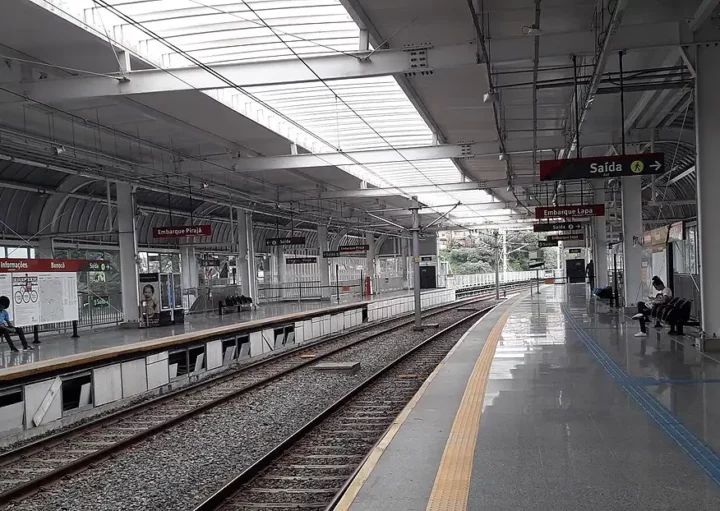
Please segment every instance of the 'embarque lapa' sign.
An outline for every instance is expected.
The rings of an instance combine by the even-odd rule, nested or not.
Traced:
[[[553,180],[600,179],[614,177],[625,177],[660,174],[665,171],[664,153],[650,153],[648,154],[625,155],[557,160],[546,160],[540,162],[540,181]]]

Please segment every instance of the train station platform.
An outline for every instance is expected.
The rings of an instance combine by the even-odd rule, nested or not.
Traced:
[[[673,339],[656,331],[647,338],[636,338],[637,323],[588,296],[586,285],[543,286],[540,296],[522,292],[479,321],[438,367],[364,463],[336,509],[358,511],[385,509],[422,510],[507,510],[688,509],[701,510],[720,509],[720,376],[719,361],[698,351],[690,338]]]
[[[34,345],[35,350],[12,353],[4,340],[0,346],[0,383],[54,371],[131,355],[151,352],[158,349],[166,349],[215,336],[227,334],[247,329],[270,328],[279,323],[301,321],[307,317],[328,314],[338,314],[360,303],[373,304],[380,306],[393,303],[396,299],[411,299],[412,290],[385,293],[368,298],[343,298],[339,301],[302,301],[261,304],[255,310],[228,313],[221,316],[217,314],[187,315],[184,324],[164,327],[125,329],[118,327],[108,327],[90,331],[81,331],[79,338],[71,339],[71,333],[41,336],[41,345]],[[435,294],[443,294],[444,289],[422,291],[424,300]],[[20,342],[13,336],[14,343],[19,348]],[[31,335],[25,334],[30,342]]]

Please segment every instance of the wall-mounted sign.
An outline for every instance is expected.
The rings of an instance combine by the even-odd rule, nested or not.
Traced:
[[[579,222],[552,222],[550,223],[535,224],[533,227],[534,232],[543,232],[564,231],[568,231],[583,230],[583,224]]]
[[[668,242],[681,241],[684,239],[684,225],[683,221],[679,221],[670,225],[668,238]]]
[[[582,249],[578,248],[571,248],[570,250],[569,248],[569,253],[572,254],[580,254],[582,253]]]
[[[62,271],[54,268],[48,271],[25,271],[0,274],[0,295],[7,296],[10,300],[9,312],[14,325],[22,327],[79,320],[79,313],[77,287],[77,274],[73,271]]]
[[[310,264],[314,264],[318,261],[316,257],[296,257],[294,258],[288,258],[285,260],[286,264],[291,265]]]
[[[665,166],[664,153],[650,153],[648,154],[624,155],[556,160],[546,160],[540,162],[540,180],[565,180],[602,178],[649,175],[663,173]]]
[[[584,233],[567,233],[569,234],[550,235],[546,237],[547,241],[580,241],[584,240]]]
[[[565,217],[580,217],[603,216],[605,215],[605,204],[592,204],[590,205],[556,206],[544,207],[536,207],[535,212],[535,217],[538,219]]]
[[[539,240],[538,243],[538,247],[541,248],[557,247],[558,245],[558,241],[556,240]]]
[[[170,226],[153,228],[153,238],[170,238],[193,237],[208,237],[212,235],[212,225],[206,225],[182,226]]]
[[[669,226],[663,226],[644,233],[643,238],[643,245],[646,246],[658,247],[662,247],[668,243]]]
[[[84,271],[99,272],[103,272],[110,269],[109,261],[100,260],[60,259],[0,259],[0,273],[29,272],[80,272]]]
[[[301,245],[305,245],[306,241],[306,237],[282,237],[278,238],[266,238],[266,246],[282,246]]]

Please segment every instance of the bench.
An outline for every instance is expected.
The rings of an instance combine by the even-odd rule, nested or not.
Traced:
[[[675,333],[679,335],[684,335],[684,326],[699,326],[699,323],[691,318],[691,313],[693,300],[678,297],[674,297],[667,304],[658,306],[653,309],[651,315],[658,322],[664,322],[670,326],[670,333]]]
[[[252,306],[253,302],[252,298],[242,295],[238,296],[229,296],[218,302],[218,311],[219,315],[223,315],[223,313],[235,312],[235,307],[237,312],[240,312],[244,310],[250,310]]]

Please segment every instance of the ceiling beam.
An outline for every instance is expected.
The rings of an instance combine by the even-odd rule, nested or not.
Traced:
[[[230,159],[224,156],[208,160],[229,171],[244,172],[262,172],[272,170],[332,167],[347,165],[368,165],[456,158],[463,159],[478,157],[499,156],[500,150],[497,142],[483,142],[471,144],[447,144],[398,149],[383,149],[375,150],[291,155],[267,157],[246,157]],[[621,139],[618,132],[587,133],[582,138],[583,147],[603,147],[618,143]],[[509,155],[530,154],[533,149],[533,138],[506,139],[506,150]],[[678,129],[660,129],[656,136],[656,141],[671,141],[675,144],[681,135],[686,137],[680,141],[690,144],[694,143],[693,134],[688,130],[682,133]],[[564,149],[567,140],[564,136],[538,137],[537,147],[539,152]],[[650,142],[653,134],[650,129],[633,130],[633,140],[639,143]],[[181,172],[200,172],[200,162],[191,161],[182,163]],[[210,174],[218,171],[210,169]]]
[[[180,68],[142,70],[125,72],[125,77],[86,76],[61,79],[50,79],[20,84],[0,84],[34,100],[46,103],[110,96],[144,94],[174,91],[231,88],[228,82],[237,87],[247,87],[314,82],[318,76],[324,80],[339,80],[393,75],[397,74],[411,76],[448,69],[478,66],[476,43],[468,42],[463,44],[433,47],[429,42],[423,50],[426,60],[418,67],[417,60],[418,54],[411,49],[379,50],[373,53],[359,52],[353,55],[337,54],[309,58],[260,62],[219,64],[212,66],[213,70],[223,75],[226,80],[220,79],[202,68],[192,66]],[[610,49],[631,51],[664,46],[677,46],[681,44],[679,24],[674,22],[643,24],[620,27],[614,35]],[[540,58],[565,58],[571,54],[592,56],[595,52],[594,34],[589,31],[579,32],[551,33],[543,34]],[[492,64],[530,61],[533,54],[533,38],[519,37],[492,40]],[[21,97],[12,102],[22,102]]]
[[[473,182],[451,183],[435,185],[406,186],[402,187],[358,189],[350,190],[320,192],[318,198],[322,200],[346,198],[369,198],[388,197],[401,195],[460,191],[483,190],[507,186],[507,179],[493,180],[479,182]],[[529,177],[527,178],[518,178],[514,180],[515,185],[521,186],[533,183],[533,178]]]
[[[697,31],[710,17],[715,8],[718,6],[718,0],[702,0],[701,4],[697,8],[692,18],[689,22],[689,27],[692,32]]]

